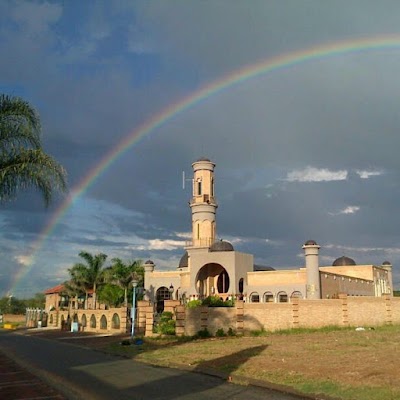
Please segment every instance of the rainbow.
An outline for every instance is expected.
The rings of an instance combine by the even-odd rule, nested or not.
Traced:
[[[26,265],[17,272],[12,281],[8,292],[13,292],[22,278],[31,271],[35,256],[47,239],[52,233],[59,222],[77,199],[85,193],[110,165],[130,148],[146,135],[160,127],[173,118],[191,108],[203,100],[231,87],[242,83],[250,79],[264,75],[270,72],[279,70],[315,60],[360,52],[364,52],[400,49],[400,35],[360,38],[333,42],[275,56],[236,70],[223,77],[204,86],[173,104],[163,109],[144,122],[122,140],[108,153],[94,167],[73,189],[70,194],[56,210],[52,217],[31,247],[31,251],[27,258]]]

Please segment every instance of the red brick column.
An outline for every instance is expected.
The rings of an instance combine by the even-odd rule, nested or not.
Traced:
[[[175,309],[176,323],[176,327],[175,331],[177,336],[184,336],[185,332],[185,315],[186,317],[185,311],[186,309],[184,305],[177,305]]]
[[[238,300],[237,302],[236,300],[236,333],[240,335],[242,335],[244,331],[244,303],[242,300]]]

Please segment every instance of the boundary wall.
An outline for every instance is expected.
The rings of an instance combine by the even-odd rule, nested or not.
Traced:
[[[236,301],[236,306],[231,308],[223,307],[205,307],[187,308],[183,305],[170,305],[173,310],[176,321],[176,334],[180,336],[192,336],[206,328],[213,336],[221,327],[226,334],[231,327],[238,335],[255,330],[264,330],[271,331],[296,328],[320,328],[326,326],[375,326],[393,324],[400,324],[400,297],[392,297],[388,295],[379,298],[363,296],[357,297],[348,297],[342,294],[339,299],[304,300],[300,299],[294,299],[289,303],[245,303],[241,301]],[[148,302],[144,309],[139,312],[139,318],[142,322],[141,330],[147,336],[152,336],[153,322],[153,308]]]

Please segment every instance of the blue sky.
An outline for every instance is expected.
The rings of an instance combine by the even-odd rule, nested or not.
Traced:
[[[204,155],[216,162],[217,228],[218,236],[232,242],[237,250],[254,253],[256,263],[281,268],[303,266],[301,245],[310,238],[321,244],[321,264],[329,265],[342,254],[354,258],[358,264],[393,262],[395,286],[400,287],[399,203],[400,182],[399,139],[400,45],[392,49],[358,52],[312,61],[259,76],[209,97],[149,133],[120,157],[76,200],[31,260],[32,247],[64,199],[60,196],[48,210],[34,191],[21,192],[15,202],[2,204],[0,242],[2,257],[0,272],[0,295],[6,295],[16,274],[23,277],[10,293],[23,298],[67,279],[67,269],[79,260],[79,251],[104,252],[111,258],[153,260],[159,269],[175,269],[190,231],[189,188],[181,189],[182,170],[190,177],[192,162]],[[279,55],[329,43],[400,34],[400,4],[393,1],[288,1],[284,0],[220,1],[14,1],[0,2],[0,92],[27,98],[37,109],[42,119],[44,148],[67,168],[71,192],[102,158],[143,123],[210,82],[221,79],[236,70]]]

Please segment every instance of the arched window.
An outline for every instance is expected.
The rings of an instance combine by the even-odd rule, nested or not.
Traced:
[[[156,299],[157,303],[156,308],[157,313],[162,313],[164,309],[164,300],[169,300],[171,295],[168,288],[164,286],[158,289],[156,293]]]
[[[53,314],[50,314],[49,323],[52,324],[53,324]]]
[[[201,195],[202,193],[202,183],[200,179],[197,183],[197,189],[198,195]]]
[[[288,302],[288,297],[286,292],[279,292],[277,296],[277,301],[280,303]]]
[[[96,318],[94,314],[92,314],[90,320],[90,328],[96,328]]]
[[[291,294],[290,298],[292,299],[297,298],[302,299],[303,297],[301,292],[299,291],[295,291]]]
[[[256,292],[254,292],[250,294],[250,298],[249,298],[251,303],[259,303],[260,299],[259,298],[259,294]]]
[[[112,319],[112,329],[120,329],[120,319],[118,314],[116,313],[114,313]]]
[[[81,323],[82,327],[86,327],[87,325],[87,319],[85,314],[83,314],[81,319]]]
[[[265,303],[274,302],[274,296],[272,292],[265,292],[263,296],[263,300]]]
[[[103,330],[107,329],[107,319],[104,314],[103,314],[100,320],[100,329],[104,329]]]
[[[225,269],[219,275],[217,281],[217,285],[218,293],[228,293],[230,284],[229,276]]]
[[[244,279],[242,278],[240,278],[238,285],[238,292],[241,294],[243,294],[244,286]]]
[[[78,315],[75,313],[73,316],[73,322],[78,322]]]

